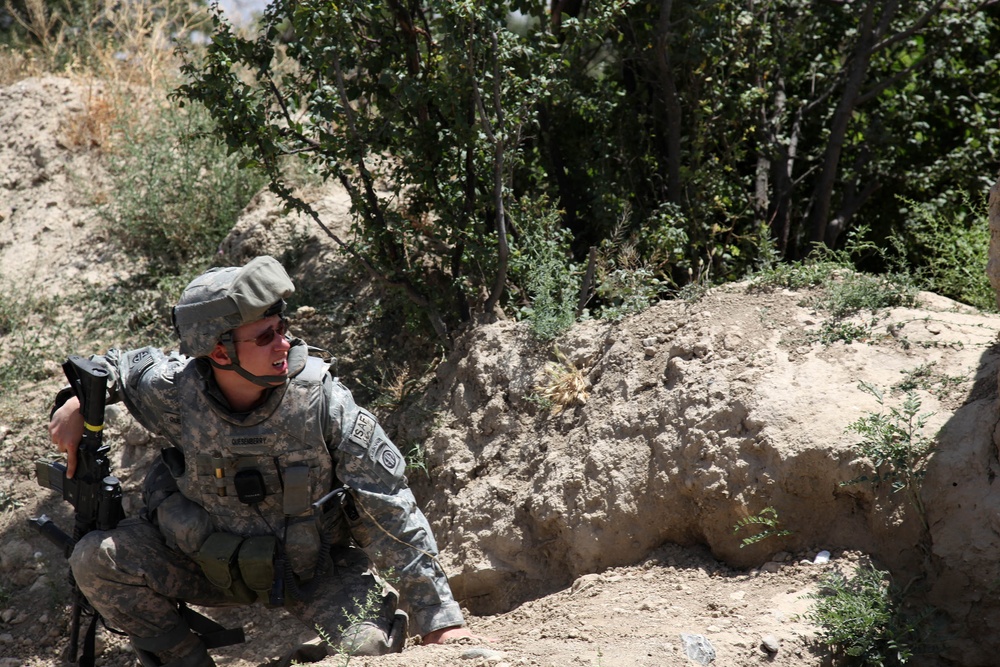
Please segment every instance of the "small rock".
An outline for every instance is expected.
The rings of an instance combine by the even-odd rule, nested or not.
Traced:
[[[125,445],[131,447],[141,447],[147,445],[152,438],[150,433],[144,428],[136,424],[125,430]]]
[[[715,650],[710,641],[702,635],[682,633],[681,638],[687,657],[703,665],[707,665],[715,660],[716,654]]]
[[[13,636],[9,633],[0,634],[0,645],[12,644],[14,640]]]
[[[14,617],[16,613],[13,609],[5,609],[0,615],[0,621],[6,624],[10,623]]]
[[[26,568],[33,557],[34,549],[25,541],[17,538],[13,538],[0,545],[0,571],[13,572],[22,571]]]
[[[760,567],[762,572],[772,573],[776,573],[780,571],[781,567],[779,563],[774,561],[769,561]]]
[[[125,419],[126,415],[122,407],[118,405],[108,405],[105,409],[105,423],[110,427],[115,427],[120,426]]]
[[[582,575],[574,582],[571,588],[571,593],[576,593],[586,589],[602,581],[601,575],[594,573]]]
[[[42,362],[42,369],[44,374],[49,377],[61,376],[63,373],[61,365],[56,361],[51,359],[47,359]]]
[[[504,654],[498,651],[484,648],[472,648],[462,652],[461,657],[463,659],[473,659],[482,658],[491,661],[500,661],[504,656]]]
[[[29,589],[29,593],[34,593],[36,594],[41,593],[50,589],[50,578],[46,575],[42,574],[36,579]]]
[[[295,318],[307,319],[314,316],[316,313],[316,309],[311,306],[300,306],[295,313]]]
[[[761,648],[766,652],[771,655],[778,653],[780,645],[778,639],[772,635],[764,635],[761,639]]]

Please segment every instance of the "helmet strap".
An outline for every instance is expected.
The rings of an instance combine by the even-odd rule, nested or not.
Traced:
[[[227,355],[230,359],[231,363],[227,365],[220,364],[210,357],[208,357],[209,363],[215,368],[221,370],[234,371],[243,378],[259,386],[266,388],[272,388],[279,384],[283,384],[288,377],[284,375],[254,375],[242,367],[239,363],[238,355],[230,332],[226,332],[221,336],[219,341],[225,348]]]

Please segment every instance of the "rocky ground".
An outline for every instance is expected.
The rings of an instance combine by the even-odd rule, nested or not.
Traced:
[[[1000,320],[926,293],[918,307],[888,312],[864,341],[824,345],[817,339],[823,318],[803,292],[756,290],[745,284],[714,291],[693,302],[665,302],[620,323],[584,322],[551,347],[531,344],[523,325],[505,320],[469,333],[423,382],[423,397],[398,414],[383,415],[399,444],[423,443],[426,471],[410,477],[442,547],[442,559],[479,641],[443,646],[409,645],[402,655],[349,661],[357,666],[518,665],[545,667],[708,664],[688,645],[711,644],[715,665],[808,667],[829,662],[805,616],[825,572],[848,572],[870,558],[893,571],[910,572],[919,558],[913,519],[893,498],[839,485],[859,471],[846,425],[879,406],[857,386],[862,381],[893,391],[907,377],[931,378],[918,390],[929,416],[928,432],[972,424],[955,436],[976,444],[985,481],[996,405],[995,333]],[[103,284],[129,269],[100,228],[80,179],[100,180],[94,152],[66,135],[93,107],[94,86],[57,78],[23,80],[0,93],[0,257],[5,293],[65,293],[68,284]],[[52,393],[63,382],[55,359],[42,380],[21,385],[0,418],[0,667],[59,664],[67,643],[69,592],[63,555],[28,525],[44,512],[68,527],[68,506],[37,485],[32,461],[51,453],[44,426]],[[246,627],[248,643],[216,652],[218,664],[239,667],[273,665],[311,635],[278,612],[258,608],[215,612],[223,622]],[[282,249],[276,230],[290,224],[264,196],[251,206],[223,249],[231,259]],[[108,438],[116,453],[115,465],[135,509],[134,490],[151,441],[126,415],[112,417]],[[791,533],[742,549],[736,524],[770,505]],[[945,559],[965,540],[988,545],[988,539],[949,533],[953,506],[943,500],[934,504],[935,552]],[[542,387],[561,373],[578,381],[579,397],[558,411],[536,400]],[[100,665],[132,665],[133,658],[120,637],[102,631]],[[299,282],[315,279],[317,264],[333,260],[316,238],[316,247],[290,270]],[[959,640],[949,653],[936,654],[928,664],[991,664]],[[331,325],[305,307],[292,318],[292,329],[320,338]],[[948,601],[940,576],[927,584],[958,626],[976,607]],[[326,216],[343,224],[344,198],[333,191],[317,195]],[[929,472],[939,489],[952,489],[951,467]],[[46,327],[80,316],[67,306]]]

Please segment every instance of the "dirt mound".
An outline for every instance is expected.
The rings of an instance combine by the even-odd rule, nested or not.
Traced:
[[[905,582],[913,577],[950,622],[945,658],[963,665],[993,665],[992,629],[1000,623],[989,592],[1000,578],[998,502],[989,491],[999,465],[993,440],[997,419],[997,316],[979,314],[929,293],[916,309],[894,309],[867,340],[826,345],[817,341],[824,317],[808,305],[810,294],[734,283],[690,301],[664,302],[618,323],[583,321],[551,345],[535,343],[523,323],[504,321],[470,330],[436,369],[419,401],[386,418],[398,443],[422,444],[424,469],[411,473],[411,483],[434,527],[446,569],[475,629],[496,642],[438,647],[410,646],[402,656],[351,660],[357,665],[692,665],[686,647],[704,637],[714,648],[717,665],[822,665],[803,614],[821,573],[870,557]],[[57,292],[65,279],[110,283],[117,268],[79,178],[100,179],[95,155],[65,139],[75,117],[86,113],[94,87],[48,77],[0,88],[0,254],[3,282]],[[56,664],[65,643],[68,601],[64,559],[27,525],[27,518],[46,512],[68,526],[67,507],[34,483],[32,460],[50,452],[44,427],[49,397],[62,380],[54,366],[49,380],[24,389],[18,412],[0,418],[0,574],[0,667]],[[862,474],[846,426],[881,407],[860,383],[882,388],[889,406],[898,404],[904,386],[915,390],[940,445],[924,483],[930,541],[899,495],[841,483]],[[312,289],[342,261],[322,235],[281,213],[272,197],[261,194],[223,247],[232,257],[263,252],[286,257],[301,289]],[[311,635],[277,612],[252,609],[214,613],[225,622],[245,625],[249,643],[218,651],[219,663],[242,667],[269,665]],[[125,414],[116,414],[107,434],[133,508],[138,465],[157,444]],[[305,307],[292,324],[331,346],[349,343],[349,319],[318,319]],[[770,506],[788,533],[742,548],[738,523]],[[349,223],[342,193],[333,188],[314,194],[330,227],[345,232]],[[120,638],[104,631],[102,665],[131,664],[132,656]],[[813,563],[820,549],[834,552],[830,563]],[[344,286],[345,300],[364,296],[355,286]],[[333,349],[350,366],[353,352]]]

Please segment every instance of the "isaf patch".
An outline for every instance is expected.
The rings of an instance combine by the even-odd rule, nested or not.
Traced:
[[[363,410],[359,412],[350,436],[350,439],[359,445],[366,448],[371,441],[376,429],[377,422],[373,415]]]

